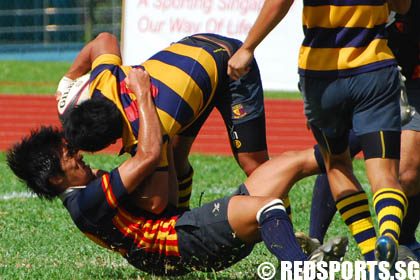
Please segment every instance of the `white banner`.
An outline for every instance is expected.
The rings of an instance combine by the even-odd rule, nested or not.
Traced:
[[[199,33],[214,33],[239,39],[243,41],[256,18],[264,2],[263,0],[125,0],[123,4],[122,53],[124,65],[135,65],[141,63],[160,50],[188,35]],[[288,14],[283,20],[267,37],[257,48],[255,54],[261,73],[264,89],[281,90],[297,91],[297,63],[299,48],[303,38],[301,18],[302,5],[301,1],[295,1]]]

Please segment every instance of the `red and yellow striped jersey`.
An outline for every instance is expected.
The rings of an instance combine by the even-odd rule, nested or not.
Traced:
[[[152,259],[157,256],[172,257],[179,257],[178,238],[175,228],[175,224],[179,216],[163,215],[157,216],[147,212],[137,207],[129,201],[127,193],[121,181],[119,174],[118,169],[114,169],[113,171],[104,175],[100,178],[88,184],[86,188],[70,190],[63,199],[63,203],[70,213],[73,220],[77,226],[85,235],[96,243],[111,250],[121,253],[124,257],[128,258],[140,249],[141,252]]]

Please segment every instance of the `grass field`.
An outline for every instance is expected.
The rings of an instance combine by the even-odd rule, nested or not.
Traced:
[[[1,66],[0,71],[0,94],[44,94],[42,95],[54,94],[56,90],[58,82],[67,71],[71,64],[68,62],[50,62],[12,61],[0,61]],[[264,94],[266,98],[275,98],[298,99],[302,97],[297,92],[266,91]]]
[[[0,154],[0,279],[162,279],[157,277],[153,277],[133,268],[119,255],[98,246],[86,238],[73,224],[67,212],[58,200],[51,202],[40,200],[30,195],[24,185],[16,179],[6,165],[4,152]],[[195,169],[192,207],[198,206],[200,197],[202,204],[231,193],[244,180],[245,176],[231,157],[192,155],[191,160]],[[249,257],[232,267],[218,273],[192,273],[183,277],[177,277],[172,279],[257,279],[256,271],[259,264],[265,261],[277,262],[261,242]],[[292,191],[291,196],[294,226],[296,231],[308,231],[311,196],[314,176],[300,181]],[[92,166],[108,170],[118,165],[126,157],[119,157],[108,155],[85,155],[86,162]],[[349,235],[348,230],[337,214],[328,232],[327,237],[339,234]],[[355,173],[365,187],[367,185],[363,161],[355,160]],[[346,256],[346,260],[354,260],[362,258],[353,240],[351,238],[350,249]]]
[[[4,153],[0,152],[0,279],[149,279],[161,279],[141,272],[132,267],[120,256],[98,246],[86,238],[73,224],[67,212],[58,200],[51,202],[43,201],[33,197],[6,166]],[[54,94],[57,83],[69,67],[71,63],[61,62],[20,62],[0,61],[2,66],[0,70],[0,94]],[[195,169],[192,207],[198,206],[200,198],[202,204],[231,193],[246,178],[232,157],[194,155],[190,158]],[[258,265],[266,261],[277,262],[263,244],[258,244],[250,256],[229,269],[216,273],[192,273],[186,276],[172,279],[258,279],[256,272]],[[311,177],[300,181],[291,193],[294,226],[296,231],[308,231],[312,189],[315,177]],[[92,167],[110,170],[118,165],[125,157],[106,155],[86,155],[85,159]],[[347,228],[337,214],[328,232],[327,238],[339,234],[350,236]],[[354,160],[355,172],[367,192],[371,196],[362,160]],[[352,238],[350,238],[350,248],[345,259],[353,261],[361,258],[361,254]],[[266,98],[300,98],[299,94],[292,92],[265,92]]]

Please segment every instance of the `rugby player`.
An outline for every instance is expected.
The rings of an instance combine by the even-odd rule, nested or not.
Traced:
[[[333,239],[309,257],[302,252],[293,233],[293,227],[282,202],[277,196],[248,196],[254,189],[259,190],[264,188],[266,178],[253,173],[238,189],[235,194],[214,201],[192,210],[182,212],[170,203],[153,213],[143,210],[150,208],[137,196],[130,196],[136,189],[141,196],[148,196],[156,191],[155,178],[157,173],[153,172],[159,163],[163,143],[160,122],[154,106],[147,73],[140,69],[135,69],[127,73],[126,84],[138,100],[139,124],[137,151],[135,155],[110,172],[93,170],[84,163],[82,155],[71,148],[65,140],[61,131],[50,127],[43,127],[13,146],[7,153],[7,161],[9,166],[17,176],[25,182],[29,188],[41,198],[52,199],[60,197],[77,227],[89,238],[98,244],[121,254],[132,265],[141,270],[157,275],[182,275],[195,270],[206,271],[217,271],[230,266],[247,256],[251,251],[255,243],[262,239],[270,251],[281,261],[321,261],[339,260],[344,255],[348,240],[340,236]],[[177,190],[176,179],[169,175],[165,193],[172,193],[170,188]],[[167,149],[169,170],[174,170],[170,144]],[[271,167],[265,170],[270,171],[278,165],[274,159]]]
[[[407,247],[412,250],[418,260],[420,260],[420,245],[417,241],[415,235],[420,219],[420,192],[419,172],[420,170],[420,155],[418,152],[420,140],[420,117],[418,113],[420,109],[420,60],[419,56],[420,52],[419,46],[420,40],[420,6],[417,1],[413,1],[407,14],[403,15],[397,14],[394,19],[387,28],[389,33],[389,40],[388,44],[395,55],[398,62],[402,69],[402,73],[406,78],[405,85],[409,105],[415,108],[414,114],[411,121],[407,122],[403,121],[401,141],[401,156],[399,178],[404,191],[408,198],[408,203],[407,214],[403,221],[399,240],[399,244]],[[328,178],[324,175],[320,175],[315,184],[313,194],[309,236],[322,242],[329,225],[336,211],[336,208],[329,190]],[[355,135],[351,133],[349,142],[350,144],[350,153],[352,157],[361,151],[360,143]],[[321,156],[318,150],[317,157],[321,165],[321,172],[325,173]],[[407,107],[402,107],[402,113],[405,115]]]
[[[337,207],[359,246],[365,259],[396,262],[400,226],[405,215],[407,206],[407,200],[398,179],[401,125],[399,98],[401,88],[399,72],[395,58],[387,44],[385,26],[388,19],[390,9],[400,13],[407,13],[411,0],[355,1],[343,3],[339,1],[304,1],[303,14],[303,27],[305,37],[300,50],[298,68],[300,79],[299,84],[302,92],[306,117],[313,134],[319,144],[334,199]],[[236,79],[247,73],[255,48],[288,12],[293,0],[266,1],[257,19],[242,46],[228,62],[229,68],[228,73]],[[353,172],[352,161],[348,148],[349,131],[352,128],[359,139],[364,154],[367,173],[374,195],[374,204],[378,219],[379,238],[377,238],[369,210],[368,199]]]
[[[139,121],[133,96],[127,89],[124,80],[128,71],[134,68],[143,68],[150,74],[154,99],[162,126],[162,132],[168,140],[173,139],[175,163],[180,189],[179,207],[188,208],[191,194],[193,171],[188,159],[191,147],[202,125],[214,107],[218,109],[222,116],[227,128],[233,154],[247,176],[259,165],[268,160],[263,93],[259,70],[255,60],[251,64],[251,70],[248,75],[235,82],[226,74],[228,58],[241,46],[241,41],[212,34],[199,34],[190,36],[172,44],[167,48],[157,53],[140,65],[132,66],[122,66],[119,44],[116,38],[108,33],[101,33],[83,48],[64,77],[64,81],[70,82],[91,70],[89,92],[92,99],[85,102],[76,108],[66,117],[63,125],[67,140],[76,148],[92,152],[100,150],[111,144],[118,138],[122,137],[124,152],[135,154]],[[167,169],[166,157],[164,153],[158,170]],[[111,114],[117,107],[121,114]]]

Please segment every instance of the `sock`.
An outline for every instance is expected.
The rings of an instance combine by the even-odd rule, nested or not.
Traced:
[[[190,199],[192,191],[192,186],[194,170],[193,169],[191,165],[190,168],[189,172],[185,175],[177,178],[178,182],[178,203],[177,208],[185,209],[189,209],[190,203]]]
[[[322,244],[329,226],[337,210],[336,205],[331,192],[329,183],[328,178],[326,174],[321,174],[317,176],[315,183],[312,197],[310,219],[309,236],[318,239]]]
[[[398,241],[399,237],[401,224],[407,210],[407,206],[408,202],[405,194],[401,191],[396,189],[390,188],[384,188],[377,191],[374,195],[373,200],[375,209],[377,214],[379,227],[379,236],[387,235],[391,236],[395,241],[398,246]]]
[[[353,193],[340,199],[336,202],[336,206],[358,245],[366,261],[370,261],[375,260],[374,250],[377,238],[368,204],[368,197],[364,191]]]
[[[289,196],[287,195],[286,197],[282,199],[284,204],[285,210],[288,215],[290,220],[292,221],[290,222],[294,221],[292,219],[292,212],[290,200]]]
[[[402,245],[409,245],[413,244],[417,242],[415,235],[416,230],[420,222],[420,194],[408,198],[408,202],[407,213],[402,223],[400,236],[399,239],[399,243]]]
[[[303,252],[298,244],[293,230],[293,226],[284,208],[283,203],[280,199],[276,199],[260,209],[257,215],[257,219],[260,228],[261,236],[268,250],[276,256],[279,261],[303,261],[307,260],[307,256]]]

